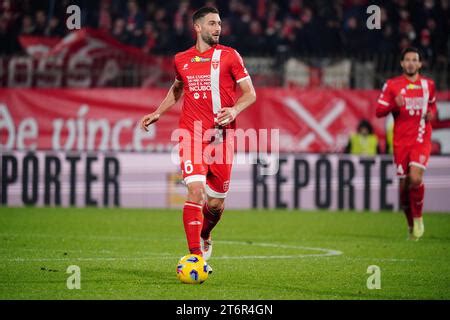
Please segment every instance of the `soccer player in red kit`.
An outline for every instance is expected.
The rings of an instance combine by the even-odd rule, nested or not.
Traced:
[[[415,48],[407,48],[402,52],[401,59],[402,75],[388,80],[384,86],[377,105],[376,112],[377,117],[382,117],[392,113],[394,118],[394,160],[399,180],[400,204],[406,216],[409,228],[409,235],[410,239],[418,240],[424,234],[424,226],[422,214],[424,191],[423,175],[427,165],[431,149],[431,137],[432,131],[431,122],[436,116],[435,84],[432,80],[419,74],[420,69],[422,65],[420,52]]]
[[[184,102],[178,127],[189,133],[190,139],[183,136],[180,142],[180,159],[183,176],[188,192],[187,199],[183,208],[183,220],[189,251],[193,254],[202,255],[206,260],[210,257],[212,250],[211,231],[219,221],[224,209],[224,201],[228,191],[230,182],[232,159],[229,155],[231,147],[224,136],[228,129],[234,129],[236,116],[256,100],[255,91],[242,59],[235,49],[218,44],[221,30],[221,22],[218,10],[212,7],[204,7],[193,13],[193,24],[197,37],[195,45],[187,50],[176,54],[174,61],[176,78],[167,95],[156,111],[143,117],[141,121],[141,127],[148,131],[148,126],[158,120],[161,115],[170,108],[184,95]],[[204,156],[197,157],[198,152],[203,153],[211,143],[220,146],[214,150],[226,150],[219,158],[224,161],[206,161]],[[209,132],[214,132],[210,140],[204,141],[201,136]],[[236,101],[235,90],[238,84],[242,93]]]

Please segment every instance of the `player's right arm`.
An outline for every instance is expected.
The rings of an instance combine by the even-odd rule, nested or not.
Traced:
[[[178,100],[182,97],[183,93],[183,82],[176,79],[169,90],[165,98],[161,103],[157,109],[157,110],[152,113],[145,115],[141,120],[141,127],[143,130],[148,131],[148,126],[157,121],[158,121],[161,115],[175,105]]]
[[[376,114],[377,117],[383,117],[388,115],[389,113],[398,111],[398,108],[405,105],[405,101],[404,97],[400,94],[395,94],[392,89],[390,81],[387,81],[384,85],[381,93],[377,101]]]

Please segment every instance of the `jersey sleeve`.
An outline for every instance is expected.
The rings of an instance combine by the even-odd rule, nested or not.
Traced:
[[[238,83],[246,79],[250,79],[250,77],[245,66],[242,58],[239,53],[235,50],[233,50],[233,53],[231,65],[231,72],[233,77],[237,83]]]
[[[181,76],[178,70],[177,63],[177,56],[175,56],[174,60],[173,65],[175,72],[175,80],[178,81],[182,82],[183,81]]]
[[[436,119],[437,118],[437,114],[436,95],[435,84],[433,80],[429,81],[429,92],[428,109],[432,116],[432,119]]]
[[[389,80],[383,85],[382,91],[377,101],[376,114],[377,117],[381,117],[385,116],[391,112],[395,106],[395,95],[392,89],[392,86]]]

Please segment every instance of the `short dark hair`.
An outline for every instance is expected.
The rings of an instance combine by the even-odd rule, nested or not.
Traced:
[[[401,61],[403,61],[405,57],[406,54],[411,52],[416,53],[417,53],[419,57],[419,61],[423,60],[422,59],[421,53],[420,50],[414,47],[408,47],[404,49],[401,54]]]
[[[214,7],[210,7],[206,6],[199,9],[193,14],[192,19],[193,23],[194,23],[199,19],[203,18],[205,16],[210,13],[219,14],[219,10]]]
[[[369,134],[373,134],[373,128],[371,124],[368,120],[364,119],[363,119],[359,122],[358,127],[358,132],[363,128],[367,128]]]

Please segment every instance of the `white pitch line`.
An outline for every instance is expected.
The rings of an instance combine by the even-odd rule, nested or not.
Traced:
[[[352,260],[368,261],[379,262],[411,262],[415,261],[414,259],[410,259],[392,258],[372,258],[354,257],[345,257],[345,259]]]
[[[125,240],[132,241],[157,241],[161,239],[157,237],[147,237],[149,236],[144,237],[124,236],[116,236],[94,235],[86,235],[82,234],[68,235],[49,234],[29,233],[24,235],[5,233],[0,233],[0,237],[31,237],[57,239],[63,240],[74,239],[80,239],[78,238],[97,240],[113,240],[121,241]],[[164,239],[172,240],[176,238],[169,238],[165,237]]]
[[[211,258],[215,260],[218,259],[231,260],[236,259],[234,260],[241,259],[296,259],[312,257],[324,257],[331,256],[333,255],[319,254],[305,254],[303,255],[289,255],[269,256],[223,256],[213,257]]]
[[[255,246],[265,247],[284,248],[301,250],[318,251],[324,252],[322,253],[291,255],[265,255],[231,256],[217,256],[213,259],[223,259],[227,260],[236,259],[294,259],[312,257],[322,257],[342,255],[341,251],[331,249],[307,247],[302,246],[288,245],[269,243],[265,243],[238,241],[214,241],[216,242],[226,244],[233,244]],[[155,259],[155,257],[169,259],[177,259],[177,257],[167,254],[149,252],[148,254],[154,256],[148,257],[118,257],[80,258],[69,258],[71,257],[63,258],[19,258],[1,259],[0,261],[17,262],[33,262],[56,261],[120,261],[143,260]]]
[[[155,254],[154,256],[150,257],[114,257],[92,258],[84,258],[80,257],[76,258],[29,258],[31,259],[25,258],[13,258],[0,260],[0,262],[4,261],[13,262],[35,262],[58,261],[117,261],[148,260],[154,260],[155,257],[160,258],[166,258],[175,259],[175,256],[167,256],[159,254]]]
[[[290,259],[314,257],[325,257],[342,255],[343,252],[331,249],[299,246],[269,243],[263,243],[244,241],[238,241],[216,240],[215,243],[243,245],[251,245],[263,247],[269,247],[293,249],[317,251],[325,252],[320,254],[281,255],[265,256],[260,255],[250,256],[214,256],[213,259]],[[0,262],[24,262],[57,261],[118,261],[149,260],[157,257],[167,259],[175,259],[179,258],[168,253],[137,252],[135,253],[150,255],[152,257],[115,257],[93,258],[32,258],[30,259],[17,257],[19,258],[0,259]],[[149,241],[160,241],[162,238],[146,237],[114,236],[84,235],[56,235],[33,233],[25,235],[31,237],[36,237],[64,239],[71,238],[88,238],[96,240],[114,240]],[[345,256],[345,259],[352,260],[397,262],[409,262],[416,261],[413,259],[383,258],[373,258],[353,257]],[[113,251],[107,250],[76,250],[77,252],[86,252],[113,253]],[[24,235],[5,233],[0,233],[0,236],[9,237],[19,237]],[[19,250],[32,251],[41,250],[42,248],[35,249],[31,248],[16,248],[12,250]],[[63,251],[74,252],[75,250],[68,249],[62,249],[48,250],[51,251]],[[171,238],[165,237],[164,240],[180,240],[180,238]],[[0,248],[0,251],[8,251],[8,248]]]
[[[336,256],[344,254],[341,251],[332,249],[311,247],[300,246],[269,243],[265,243],[237,241],[221,241],[215,241],[215,243],[233,244],[266,247],[282,248],[303,250],[316,251],[320,251],[324,253],[316,254],[310,254],[290,255],[256,256],[224,256],[214,257],[214,259],[289,259],[296,258],[315,257],[319,257]]]

